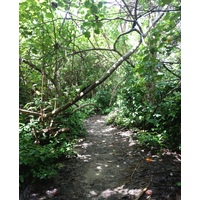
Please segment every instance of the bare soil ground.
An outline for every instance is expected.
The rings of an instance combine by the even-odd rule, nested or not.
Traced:
[[[121,130],[111,125],[106,125],[105,121],[106,116],[95,115],[89,118],[85,122],[85,124],[88,134],[86,138],[80,139],[78,143],[75,147],[77,153],[77,157],[71,158],[64,161],[57,177],[50,181],[27,186],[27,187],[20,196],[20,200],[42,200],[46,199],[65,200],[116,200],[120,199],[125,200],[144,200],[148,199],[153,200],[181,200],[180,187],[176,184],[181,181],[181,156],[175,152],[171,152],[164,149],[162,154],[158,155],[149,150],[144,149],[139,146],[136,137],[130,137],[134,134],[134,130]]]

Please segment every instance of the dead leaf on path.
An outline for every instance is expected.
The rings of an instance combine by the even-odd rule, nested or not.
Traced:
[[[146,162],[153,162],[154,160],[150,158],[146,158],[146,160],[145,158]]]

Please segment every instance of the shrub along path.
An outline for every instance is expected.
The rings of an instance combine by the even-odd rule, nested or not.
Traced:
[[[164,149],[162,155],[156,155],[150,150],[146,150],[138,146],[136,137],[132,137],[134,130],[121,130],[105,123],[106,116],[95,115],[87,119],[85,123],[88,133],[87,137],[79,141],[75,148],[78,157],[68,159],[61,163],[61,168],[58,175],[54,180],[44,183],[40,183],[28,186],[24,192],[23,198],[21,195],[20,199],[34,199],[41,200],[45,199],[66,200],[101,200],[105,199],[109,200],[126,199],[135,199],[145,200],[143,199],[160,200],[165,199],[172,200],[176,200],[180,199],[180,188],[178,185],[180,181],[181,172],[180,174],[181,166],[180,155]]]

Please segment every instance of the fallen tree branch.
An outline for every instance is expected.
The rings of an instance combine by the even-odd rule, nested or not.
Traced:
[[[32,127],[31,131],[32,129],[32,133],[35,138],[35,142],[33,143],[38,144],[40,144],[40,142],[38,138],[34,127]]]
[[[23,109],[19,108],[19,110],[21,113],[28,114],[32,114],[36,116],[40,116],[41,118],[42,114],[37,112],[36,112]]]
[[[37,130],[37,134],[45,133],[49,133],[56,132],[57,133],[58,132],[59,133],[64,132],[68,132],[69,130],[69,128],[62,128],[58,130],[58,128],[56,127],[50,127],[48,128],[42,129],[38,131]]]
[[[68,128],[63,128],[59,129],[55,134],[54,136],[55,138],[58,134],[66,132],[69,132],[71,130]]]
[[[57,131],[59,129],[56,127],[49,127],[51,128],[47,128],[37,131],[37,134],[46,133],[54,131]]]

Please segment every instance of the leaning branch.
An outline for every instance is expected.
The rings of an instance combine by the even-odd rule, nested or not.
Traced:
[[[47,118],[55,115],[65,110],[73,105],[81,99],[87,94],[98,86],[103,82],[109,78],[116,69],[120,66],[122,62],[129,58],[138,48],[142,42],[141,40],[140,40],[137,46],[128,51],[125,55],[124,55],[108,70],[105,75],[98,80],[93,83],[87,88],[83,91],[70,102],[67,103],[51,112],[48,113],[43,116],[45,118]]]
[[[70,107],[81,99],[87,94],[98,86],[103,82],[108,79],[117,68],[121,65],[123,61],[127,60],[131,55],[135,53],[138,48],[141,44],[142,43],[142,39],[140,39],[137,46],[132,48],[131,50],[130,50],[124,55],[108,70],[105,75],[98,80],[93,83],[87,88],[83,91],[70,102],[67,103],[51,112],[48,113],[43,116],[45,118],[47,118],[57,114],[65,110]],[[145,38],[148,34],[148,33],[156,24],[161,19],[164,14],[163,12],[155,21],[154,21],[151,27],[149,27],[149,28],[143,37]]]
[[[142,39],[140,39],[140,40],[136,46],[131,49],[119,59],[118,60],[106,73],[105,75],[93,83],[87,88],[78,95],[70,102],[69,102],[58,108],[54,110],[53,111],[46,114],[43,114],[42,118],[47,118],[53,116],[54,116],[65,110],[69,108],[81,99],[87,94],[98,86],[103,82],[108,79],[119,66],[133,54],[134,54],[141,44],[142,43]],[[165,14],[161,14],[153,23],[151,27],[149,27],[149,28],[145,34],[144,33],[143,39],[147,36],[150,31],[162,17]],[[37,115],[41,116],[40,114]]]
[[[37,116],[42,116],[42,114],[37,112],[27,110],[19,108],[19,111],[22,113],[27,114],[31,114]]]

